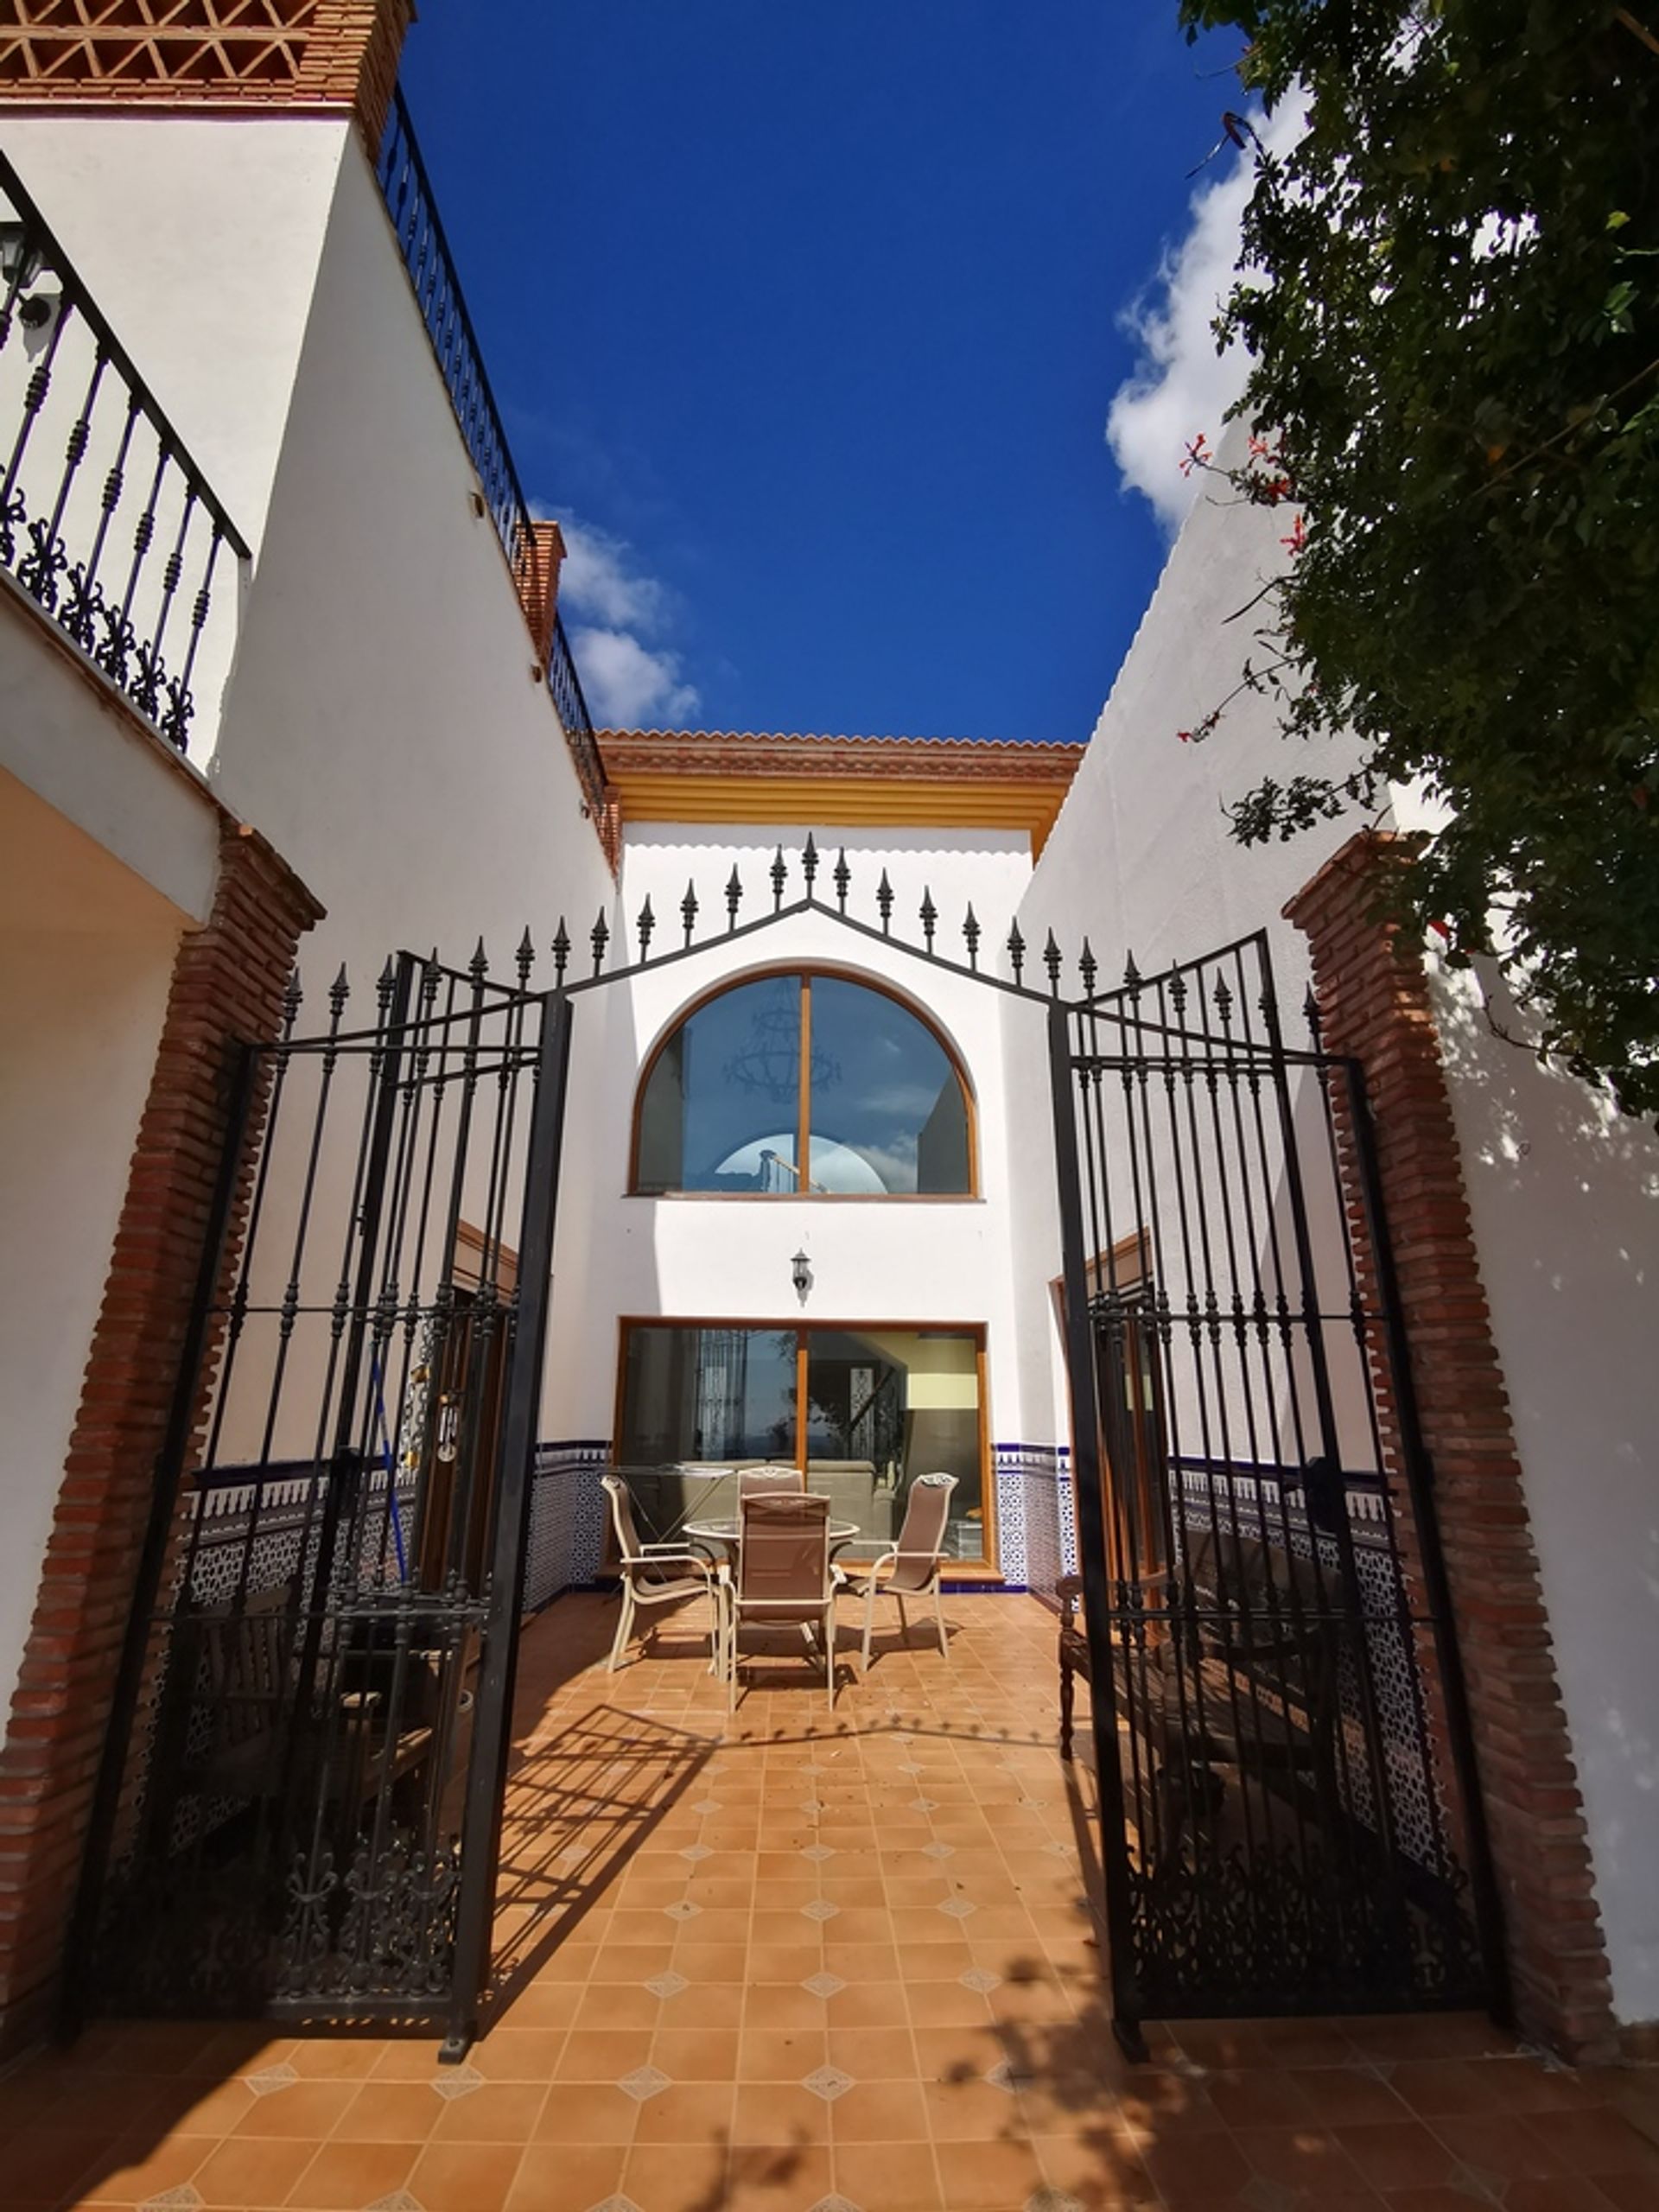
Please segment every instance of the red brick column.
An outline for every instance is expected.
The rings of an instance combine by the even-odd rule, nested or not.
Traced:
[[[152,1493],[229,1126],[230,1083],[235,1046],[275,1034],[299,938],[322,911],[288,868],[256,833],[228,824],[222,836],[215,902],[207,925],[184,938],[175,962],[163,1027],[48,1547],[37,1602],[0,1761],[0,2053],[36,2037],[44,2028],[74,1896],[90,1808]],[[233,1259],[248,1192],[238,1192],[229,1257]],[[198,1451],[205,1390],[190,1450]]]
[[[515,581],[538,662],[545,668],[551,649],[556,626],[560,573],[567,549],[557,521],[539,520],[531,523],[529,543],[523,547],[515,567]]]
[[[1325,1048],[1363,1065],[1421,1428],[1431,1466],[1484,1803],[1503,1907],[1516,2019],[1521,2029],[1571,2057],[1611,2057],[1615,2048],[1609,1970],[1593,1890],[1586,1828],[1512,1426],[1474,1243],[1446,1080],[1421,951],[1377,913],[1384,872],[1410,864],[1406,844],[1367,831],[1347,843],[1284,909],[1307,937]],[[1402,1466],[1396,1408],[1386,1373],[1376,1376],[1391,1477]],[[1357,1191],[1349,1189],[1350,1219],[1364,1233]],[[1375,1282],[1374,1268],[1361,1245],[1362,1269]]]

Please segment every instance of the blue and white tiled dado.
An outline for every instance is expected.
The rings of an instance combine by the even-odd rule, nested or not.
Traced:
[[[1075,1571],[1077,1560],[1074,1499],[1067,1446],[1049,1444],[1002,1443],[995,1446],[998,1546],[1001,1569],[1006,1586],[1051,1595],[1060,1575]]]
[[[607,1439],[543,1442],[537,1446],[534,1465],[530,1533],[524,1588],[524,1611],[538,1611],[566,1588],[592,1584],[599,1572],[603,1548],[605,1497],[599,1478],[611,1462],[611,1442]]]

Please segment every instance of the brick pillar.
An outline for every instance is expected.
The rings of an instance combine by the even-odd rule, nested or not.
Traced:
[[[1574,2058],[1610,2057],[1615,2050],[1609,1970],[1594,1895],[1586,1828],[1513,1430],[1474,1243],[1446,1075],[1421,950],[1377,913],[1385,872],[1410,864],[1405,843],[1366,831],[1349,841],[1283,910],[1308,938],[1325,1049],[1358,1059],[1364,1070],[1419,1416],[1432,1474],[1486,1818],[1503,1913],[1516,2023],[1523,2032]],[[1390,1475],[1398,1475],[1402,1461],[1394,1394],[1379,1375],[1379,1400]],[[1357,1192],[1349,1189],[1351,1217],[1359,1219]]]
[[[530,538],[515,563],[515,582],[539,664],[545,669],[551,650],[556,625],[560,572],[567,550],[557,522],[539,519],[530,524]]]
[[[229,1123],[229,1083],[236,1045],[274,1036],[299,938],[322,911],[272,849],[251,830],[226,826],[214,905],[207,923],[181,943],[72,1439],[0,1764],[0,2054],[36,2037],[45,2028],[79,1874],[87,1821],[147,1520]],[[232,1257],[247,1198],[245,1175],[233,1220]],[[198,1451],[206,1391],[189,1450]]]

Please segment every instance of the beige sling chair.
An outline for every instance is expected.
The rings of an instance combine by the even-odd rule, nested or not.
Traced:
[[[827,1693],[832,1710],[835,1698],[834,1597],[829,1553],[829,1499],[810,1495],[766,1492],[743,1497],[741,1506],[741,1534],[735,1578],[728,1597],[727,1663],[729,1705],[735,1707],[739,1632],[746,1623],[777,1627],[798,1627],[804,1638],[816,1627],[823,1657]]]
[[[941,1608],[940,1561],[957,1478],[936,1471],[918,1477],[910,1485],[903,1525],[897,1541],[861,1569],[842,1569],[844,1587],[865,1599],[865,1621],[862,1643],[862,1667],[869,1668],[875,1601],[878,1595],[890,1596],[897,1601],[901,1634],[908,1640],[906,1598],[931,1598],[941,1652],[949,1659],[949,1644]],[[862,1573],[862,1582],[853,1579],[857,1572]]]
[[[709,1598],[713,1616],[710,1630],[710,1672],[718,1672],[725,1635],[723,1584],[708,1561],[680,1543],[643,1544],[638,1537],[630,1492],[621,1478],[607,1474],[601,1479],[609,1498],[622,1583],[622,1611],[609,1660],[609,1669],[614,1672],[627,1645],[639,1609],[673,1604],[701,1595]]]

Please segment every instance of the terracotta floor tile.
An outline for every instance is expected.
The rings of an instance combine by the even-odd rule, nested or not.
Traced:
[[[53,2202],[88,2180],[95,2170],[101,2177],[112,2161],[115,2137],[100,2141],[98,2132],[88,2128],[45,2126],[21,2129],[13,2135],[3,2152],[6,2183],[21,2198]],[[198,2157],[206,2145],[196,2139]]]
[[[1605,2212],[1610,2200],[1599,2183],[1588,2177],[1564,2176],[1517,2180],[1510,2183],[1503,2197],[1504,2212]]]
[[[1088,2212],[1120,2212],[1120,2209],[1157,2203],[1159,2195],[1134,2145],[1123,2135],[1096,2128],[1084,2134],[1033,2138],[1033,2145],[1048,2187],[1076,2200]]]
[[[287,2203],[308,2212],[360,2212],[360,2208],[403,2189],[417,2153],[414,2145],[360,2141],[325,2144],[302,2173],[288,2196]]]
[[[429,2139],[435,2144],[469,2142],[521,2145],[528,2142],[546,2099],[547,2088],[540,2083],[489,2082],[462,2097],[448,2100],[435,2099],[443,2107]]]
[[[1478,2173],[1505,2178],[1540,2177],[1570,2171],[1570,2162],[1544,2144],[1525,2124],[1509,2114],[1446,2115],[1426,2122],[1464,2164]]]
[[[419,2152],[405,2186],[426,2212],[504,2212],[525,2152],[521,2146],[483,2144],[433,2145]]]
[[[919,2069],[912,2033],[908,2027],[874,2028],[842,2026],[832,2023],[828,2036],[828,2061],[859,2081],[918,2079]]]
[[[425,2140],[433,2132],[446,2103],[428,2083],[404,2083],[373,2079],[360,2085],[334,2131],[333,2139],[339,2142],[356,2141],[416,2144]]]
[[[1027,2141],[1001,2142],[940,2142],[935,2146],[945,2200],[950,2212],[1002,2212],[1003,2208],[1020,2208],[1045,2183],[1034,2147]]]
[[[236,2137],[213,2148],[190,2178],[207,2205],[215,2208],[261,2208],[282,2205],[320,2147],[316,2143],[267,2137]],[[429,2205],[426,2212],[448,2212],[448,2209]]]
[[[238,2137],[307,2138],[316,2143],[328,2137],[354,2100],[361,2085],[356,2081],[301,2081],[270,2094],[250,2098],[233,2133]]]
[[[1016,2092],[981,2081],[926,2082],[922,2086],[930,2136],[937,2142],[1025,2141],[1028,2134],[1023,2106]]]
[[[1446,2145],[1420,2121],[1406,2120],[1337,2125],[1332,2132],[1341,2148],[1370,2186],[1379,2190],[1436,2184],[1452,2180],[1458,2161]]]
[[[374,2042],[365,2037],[335,2034],[310,2036],[296,2039],[286,2060],[302,2078],[361,2081],[371,2072],[378,2053]]]
[[[1155,2184],[1166,2197],[1209,2198],[1213,2203],[1229,2200],[1251,2179],[1254,2169],[1229,2132],[1217,2130],[1154,2136],[1140,2144],[1142,2159]]]
[[[590,1982],[580,1994],[579,2006],[573,2022],[568,2024],[580,2030],[655,2030],[662,2024],[663,1999],[642,1982],[637,1984]]]
[[[1262,2067],[1242,2069],[1217,2069],[1208,2073],[1204,2085],[1211,2104],[1224,2121],[1232,2126],[1314,2124],[1314,2117],[1307,2094],[1290,2070]]]
[[[468,2056],[468,2063],[491,2081],[544,2082],[552,2078],[570,2037],[560,2031],[522,2028],[505,2024],[476,2044]],[[433,2056],[429,2044],[426,2047],[429,2063]],[[440,2070],[434,2065],[431,2069],[434,2075]]]
[[[636,2144],[728,2145],[732,2139],[732,2120],[736,2091],[730,2081],[675,2083],[642,2102],[633,2139]]]
[[[1511,2108],[1507,2086],[1498,2072],[1499,2062],[1459,2059],[1408,2060],[1392,2066],[1387,2076],[1392,2091],[1421,2116],[1432,2120],[1439,2116],[1482,2114]]]
[[[826,2000],[798,1984],[757,1984],[748,1990],[743,2016],[743,2024],[753,2031],[783,2031],[823,2027],[827,2020]]]
[[[1554,2162],[1552,2169],[1592,2176],[1611,2173],[1633,2173],[1659,2177],[1659,2148],[1611,2106],[1575,2110],[1564,2109],[1531,2113],[1524,2123],[1529,2133],[1541,2142]]]
[[[927,2139],[930,2133],[921,2084],[916,2082],[881,2082],[858,2084],[836,2099],[831,2110],[831,2133],[834,2144],[919,2141]]]
[[[555,2208],[569,2208],[569,2212],[585,2212],[585,2208],[601,2204],[619,2192],[627,2151],[622,2146],[587,2146],[561,2145],[555,2151],[537,2145],[525,2154],[506,2201],[505,2212],[555,2212]]]
[[[735,1725],[677,1629],[605,1673],[606,1608],[580,1596],[551,1611],[524,1640],[497,1950],[509,1993],[462,2075],[439,2069],[435,2037],[272,2036],[263,2024],[107,2024],[0,2088],[4,2212],[58,2212],[56,2158],[81,2165],[80,2200],[123,2209],[191,2181],[209,2209],[351,2212],[404,2189],[429,2212],[584,2212],[620,2194],[645,2212],[805,2212],[832,2193],[868,2212],[1020,2212],[1039,2190],[1093,2212],[1659,2212],[1659,2152],[1611,2107],[1623,2080],[1543,2070],[1474,2016],[1151,2024],[1154,2064],[1130,2067],[1112,2037],[1092,1872],[1076,1864],[1071,1789],[1090,1781],[1054,1758],[1052,1619],[1031,1599],[956,1600],[950,1672],[924,1640],[890,1647],[866,1683],[849,1672],[832,1720],[798,1662],[755,1671]],[[294,2080],[259,2098],[237,2077],[286,2065]],[[616,2083],[646,2065],[669,2080],[640,2102]],[[825,2064],[852,2078],[832,2101],[801,2086]],[[801,1986],[820,1973],[841,1982],[826,1998]]]
[[[613,2086],[555,2084],[550,2088],[531,2133],[532,2143],[587,2145],[626,2145],[632,2141],[639,2113],[638,2102]]]
[[[1659,2212],[1659,2183],[1643,2175],[1605,2175],[1598,2177],[1597,2185],[1619,2212]]]
[[[575,2030],[569,2031],[553,2071],[552,2078],[563,2082],[613,2082],[649,2063],[654,2037],[649,2030]]]
[[[1409,2108],[1389,2081],[1357,2065],[1293,2069],[1291,2076],[1304,2099],[1306,2111],[1321,2125],[1327,2126],[1403,2120],[1412,2116]]]
[[[709,2026],[660,2028],[652,2044],[650,2062],[676,2082],[735,2080],[739,2037],[736,2029],[722,2030]]]
[[[124,2137],[98,2161],[98,2189],[86,2189],[88,2195],[102,2196],[112,2202],[135,2203],[181,2186],[194,2176],[217,2145],[207,2139],[174,2134],[157,2143],[152,2131],[141,2129]],[[9,2180],[22,2197],[22,2177],[11,2149],[5,2158]]]
[[[748,2145],[734,2148],[728,2163],[721,2212],[804,2212],[830,2194],[834,2183],[831,2158],[828,2147],[788,2143],[783,2145]]]
[[[862,2212],[941,2212],[945,2203],[932,2145],[925,2142],[873,2145],[836,2145],[832,2156],[836,2193],[862,2208]]]
[[[622,2194],[644,2212],[709,2212],[722,2202],[728,2147],[724,2145],[648,2145],[634,2148],[623,2169]]]
[[[831,2106],[826,2101],[796,2083],[762,2082],[739,2084],[731,2122],[733,2144],[772,2146],[781,2145],[828,2145],[831,2136]]]
[[[983,1995],[963,1986],[958,1978],[907,1982],[905,1986],[912,2021],[917,2026],[969,2026],[991,2024],[991,2016]]]
[[[910,2021],[911,2012],[906,1987],[897,1980],[853,1982],[825,2000],[825,2019],[831,2027],[902,2027]]]

